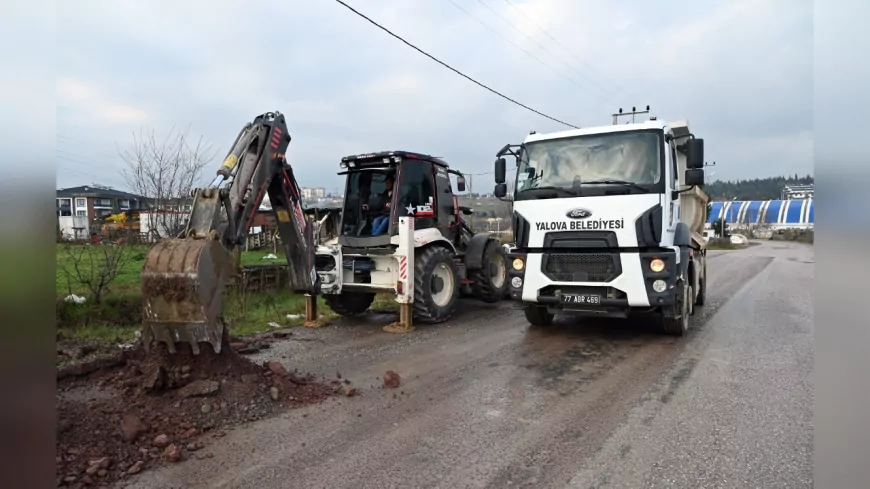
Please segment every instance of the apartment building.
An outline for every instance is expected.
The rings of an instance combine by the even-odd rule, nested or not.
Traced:
[[[99,185],[88,185],[56,190],[57,217],[84,217],[89,221],[101,219],[109,215],[124,212],[138,211],[145,208],[145,199],[141,196]]]

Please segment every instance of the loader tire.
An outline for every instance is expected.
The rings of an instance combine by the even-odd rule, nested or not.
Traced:
[[[459,276],[459,270],[452,253],[443,247],[435,246],[419,250],[416,254],[415,260],[414,293],[414,303],[413,308],[415,320],[425,323],[441,323],[451,318],[457,309],[460,289]]]
[[[339,294],[324,294],[323,296],[326,303],[335,313],[343,317],[352,317],[360,315],[364,313],[368,310],[375,298],[376,294],[372,293],[358,292],[343,292]]]
[[[483,302],[490,303],[498,302],[504,298],[507,288],[507,261],[506,254],[502,246],[497,241],[491,240],[486,243],[483,254],[481,269],[470,272],[471,285],[474,296]]]

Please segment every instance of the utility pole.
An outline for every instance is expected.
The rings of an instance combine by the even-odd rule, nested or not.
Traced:
[[[723,206],[721,222],[721,228],[720,237],[724,239],[725,238],[724,234],[726,215],[725,208],[727,202],[723,202]],[[733,197],[731,203],[728,210],[729,211],[727,215],[733,216],[733,204],[736,200],[736,197]]]
[[[650,112],[650,105],[646,105],[646,110],[641,111],[637,111],[635,106],[632,106],[632,112],[623,113],[623,109],[619,108],[617,113],[612,114],[612,124],[617,126],[618,122],[618,117],[623,116],[631,115],[633,124],[636,120],[636,115],[647,114]],[[652,117],[651,120],[655,120]]]

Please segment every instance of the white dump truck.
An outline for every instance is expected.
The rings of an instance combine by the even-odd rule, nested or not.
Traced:
[[[517,165],[513,198],[513,243],[508,249],[509,298],[521,302],[527,319],[533,325],[549,325],[556,314],[568,313],[583,316],[627,317],[632,312],[654,312],[664,333],[681,336],[689,329],[695,305],[704,305],[707,284],[706,245],[703,233],[708,197],[703,191],[704,177],[703,140],[692,135],[688,122],[666,122],[652,117],[639,123],[617,124],[617,113],[612,125],[544,134],[530,133],[522,144],[505,146],[498,153],[495,165],[496,197],[507,197],[505,156],[515,157]]]

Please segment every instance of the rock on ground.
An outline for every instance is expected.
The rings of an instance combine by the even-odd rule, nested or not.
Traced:
[[[312,376],[289,372],[278,361],[267,366],[257,365],[227,348],[220,357],[205,349],[197,357],[179,345],[178,354],[171,356],[158,348],[148,356],[141,348],[125,351],[123,363],[100,368],[88,374],[63,377],[58,382],[56,404],[57,419],[56,474],[59,483],[73,486],[108,487],[118,481],[157,465],[181,462],[206,446],[203,440],[222,435],[221,428],[274,415],[287,408],[321,401],[334,394],[330,386],[317,382]],[[280,391],[282,397],[271,402],[271,388]]]
[[[390,388],[396,388],[400,386],[401,380],[399,374],[389,369],[384,376],[384,386]]]

